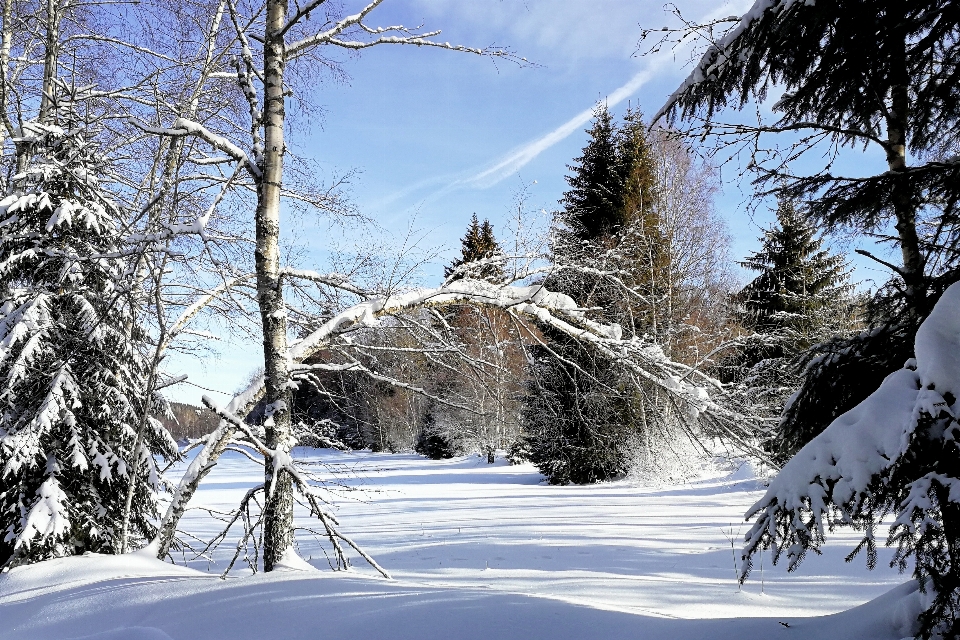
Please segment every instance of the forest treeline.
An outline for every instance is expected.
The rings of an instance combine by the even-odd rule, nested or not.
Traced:
[[[827,252],[820,229],[804,215],[805,204],[782,198],[775,209],[776,220],[760,239],[761,249],[740,262],[757,277],[740,286],[725,223],[713,205],[718,186],[716,168],[698,158],[674,132],[649,127],[637,111],[628,111],[619,122],[604,106],[597,111],[581,156],[573,160],[567,178],[569,187],[552,218],[544,270],[529,283],[571,296],[596,320],[622,326],[625,339],[645,341],[669,358],[701,370],[736,389],[759,420],[755,441],[773,459],[782,460],[817,433],[783,434],[775,426],[787,397],[800,387],[800,357],[814,344],[855,334],[865,326],[867,295],[855,292],[844,257]],[[411,385],[410,389],[371,379],[362,372],[341,371],[317,373],[317,384],[295,394],[294,417],[305,431],[315,430],[350,447],[394,452],[412,450],[437,458],[476,453],[493,462],[499,449],[515,462],[532,460],[553,483],[594,482],[635,474],[675,473],[717,444],[670,408],[655,386],[636,385],[628,371],[562,332],[513,320],[505,310],[455,305],[423,315],[421,328],[399,323],[388,331],[379,328],[356,337],[372,348],[367,365]],[[468,277],[504,284],[509,260],[490,223],[473,215],[463,237],[459,253],[443,272],[449,282]],[[409,350],[430,341],[429,332],[443,333],[445,344],[454,343],[453,357],[421,347],[413,356]],[[472,356],[468,368],[457,365],[462,352]]]

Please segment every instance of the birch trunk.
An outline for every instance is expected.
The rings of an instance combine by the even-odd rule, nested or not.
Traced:
[[[12,138],[16,137],[17,133],[10,120],[7,112],[9,91],[9,81],[8,77],[13,33],[13,0],[4,0],[2,12],[2,26],[0,26],[0,71],[0,116],[4,124],[3,132]],[[4,139],[0,136],[0,147]]]
[[[291,445],[289,367],[286,316],[280,276],[279,251],[279,220],[284,148],[284,89],[283,82],[285,46],[282,30],[287,16],[287,0],[267,0],[267,10],[264,51],[264,151],[258,190],[258,203],[256,215],[256,253],[257,296],[262,319],[266,401],[268,417],[265,426],[267,447],[279,451],[287,451]],[[285,473],[275,475],[274,460],[268,458],[265,462],[264,570],[270,572],[292,545],[293,510],[292,479]]]

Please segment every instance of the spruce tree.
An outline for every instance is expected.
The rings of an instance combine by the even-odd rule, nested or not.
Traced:
[[[822,3],[763,0],[710,44],[699,64],[658,115],[687,118],[706,135],[724,131],[723,140],[750,148],[768,148],[782,137],[787,146],[778,153],[753,156],[759,183],[776,182],[775,188],[793,198],[810,199],[810,215],[830,229],[840,226],[874,233],[882,227],[892,230],[888,240],[899,249],[899,259],[880,261],[894,272],[868,308],[869,331],[852,338],[828,342],[810,353],[802,387],[783,417],[786,422],[810,422],[815,433],[863,399],[911,354],[916,330],[940,294],[960,277],[960,256],[955,239],[960,221],[960,166],[954,151],[960,143],[960,101],[954,96],[960,61],[960,14],[948,0],[873,3],[856,0]],[[833,174],[835,158],[830,154],[807,174],[788,173],[780,162],[783,156],[813,158],[825,149],[815,141],[828,142],[832,149],[860,149],[886,161],[886,171],[855,178]],[[774,115],[753,125],[717,123],[718,113],[728,106],[742,108],[752,99],[771,101]],[[792,133],[803,132],[799,143]]]
[[[658,254],[654,205],[655,180],[645,130],[640,113],[629,111],[622,126],[615,125],[607,108],[599,107],[581,156],[570,167],[569,188],[560,203],[565,207],[558,214],[553,251],[557,262],[567,266],[544,280],[546,288],[569,295],[599,320],[620,323],[636,333],[647,333],[652,322],[643,320],[644,311],[632,309],[620,286],[589,271],[598,267],[598,255],[613,256],[605,267],[622,272],[622,282],[633,289],[650,295],[656,279],[651,277],[646,260]],[[530,458],[553,484],[592,483],[625,475],[632,438],[641,427],[636,389],[628,383],[624,372],[572,338],[547,328],[543,330],[548,345],[532,347],[531,374],[521,416]],[[638,241],[631,234],[645,225],[650,232]]]
[[[800,384],[799,371],[803,353],[813,345],[850,331],[854,324],[855,314],[848,269],[842,256],[833,255],[824,248],[824,239],[794,200],[780,197],[776,213],[777,223],[763,234],[760,250],[750,255],[740,264],[760,274],[742,289],[736,297],[742,309],[741,322],[761,338],[752,341],[738,354],[725,363],[725,367],[734,370],[749,397],[775,416],[780,414],[787,398]],[[776,455],[783,459],[788,458],[819,432],[806,423],[785,422],[776,435]]]
[[[581,156],[575,159],[574,164],[567,167],[572,173],[565,178],[570,188],[563,196],[560,202],[563,207],[563,220],[577,240],[586,241],[596,240],[623,226],[626,220],[624,205],[624,170],[618,151],[617,129],[606,106],[601,106],[596,110],[592,127],[588,130],[589,142],[584,148]]]
[[[501,265],[496,263],[483,264],[465,271],[457,269],[465,265],[497,257],[502,251],[495,237],[493,227],[489,221],[485,219],[481,224],[478,219],[474,212],[465,235],[462,239],[461,253],[444,271],[445,279],[456,280],[467,277],[497,281],[503,280],[503,269]]]
[[[664,298],[669,281],[670,259],[669,242],[664,233],[659,205],[661,194],[653,148],[648,138],[648,128],[639,110],[628,109],[615,135],[622,213],[622,224],[617,242],[617,260],[615,266],[621,273],[620,279],[646,301],[656,301]],[[662,306],[655,304],[636,304],[634,300],[625,300],[620,292],[611,292],[609,306],[608,319],[630,328],[634,334],[644,335],[663,340]]]
[[[808,432],[818,432],[840,415],[869,398],[887,374],[897,370],[912,353],[918,329],[943,291],[960,278],[960,253],[954,240],[960,227],[960,163],[954,153],[960,143],[960,104],[956,91],[960,60],[960,12],[951,0],[921,0],[902,2],[760,0],[724,34],[712,39],[701,61],[660,112],[680,116],[704,125],[703,133],[720,132],[744,147],[770,150],[770,137],[787,136],[787,147],[752,157],[760,181],[783,180],[776,189],[792,197],[811,199],[811,215],[831,228],[842,226],[872,232],[887,228],[900,255],[894,262],[879,261],[893,271],[892,279],[870,305],[870,330],[851,338],[834,340],[809,351],[802,385],[785,410],[782,425],[803,425]],[[834,175],[836,155],[828,153],[824,163],[806,175],[786,174],[782,158],[815,157],[826,149],[862,149],[885,159],[887,170],[861,177]],[[742,108],[752,99],[772,103],[774,116],[753,126],[716,123],[716,114],[728,105]],[[857,504],[868,507],[891,498],[885,478],[878,476],[868,495],[856,495]],[[955,536],[951,543],[950,593],[939,596],[953,600],[952,615],[960,594]],[[917,438],[913,457],[937,456],[938,438]],[[943,610],[925,618],[920,635],[930,637],[937,631],[931,621],[944,614]],[[955,518],[953,506],[942,505],[944,523]],[[949,633],[958,634],[954,616]],[[908,466],[908,473],[924,473]]]
[[[437,423],[437,408],[433,402],[426,409],[414,448],[416,452],[433,460],[448,459],[457,455],[458,449],[450,433],[440,427]]]
[[[12,186],[0,204],[0,377],[3,381],[0,417],[0,564],[6,566],[89,551],[111,553],[120,550],[124,505],[129,483],[135,482],[129,531],[138,539],[153,536],[154,494],[158,487],[157,457],[176,456],[176,442],[155,418],[148,419],[143,448],[133,450],[144,406],[148,362],[141,351],[147,337],[134,321],[125,287],[134,280],[131,262],[120,243],[120,211],[97,180],[103,164],[79,128],[67,131],[57,127],[27,123],[28,134],[21,143],[29,158],[26,170],[12,178]]]
[[[849,275],[843,256],[831,255],[829,251],[823,248],[824,242],[816,227],[803,213],[794,201],[780,197],[776,213],[777,224],[763,234],[761,250],[751,254],[741,264],[747,269],[758,272],[758,276],[741,290],[739,298],[747,313],[747,321],[757,331],[790,331],[794,337],[792,347],[796,349],[806,348],[819,337],[821,327],[831,322],[850,294]]]

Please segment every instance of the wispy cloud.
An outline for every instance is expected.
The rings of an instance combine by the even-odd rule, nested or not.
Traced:
[[[422,204],[428,204],[453,191],[464,189],[487,189],[514,175],[542,153],[583,128],[593,117],[597,104],[593,104],[575,115],[551,131],[517,147],[485,166],[460,173],[435,176],[418,182],[391,194],[376,203],[375,207],[384,207],[426,192],[425,196],[417,199]],[[633,96],[646,83],[657,75],[667,58],[654,57],[649,59],[647,65],[622,85],[614,90],[603,100],[608,106],[613,107]]]

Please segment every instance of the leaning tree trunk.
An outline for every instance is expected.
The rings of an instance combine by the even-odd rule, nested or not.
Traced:
[[[267,447],[284,452],[291,446],[289,368],[287,338],[287,324],[279,266],[279,218],[284,146],[284,93],[283,80],[285,47],[283,31],[287,13],[287,0],[267,0],[267,10],[264,53],[264,150],[258,190],[258,203],[256,215],[256,266],[258,302],[262,318],[267,418],[265,426]],[[274,474],[276,460],[268,458],[265,462],[264,570],[270,572],[292,545],[293,508],[292,481],[287,473]]]

